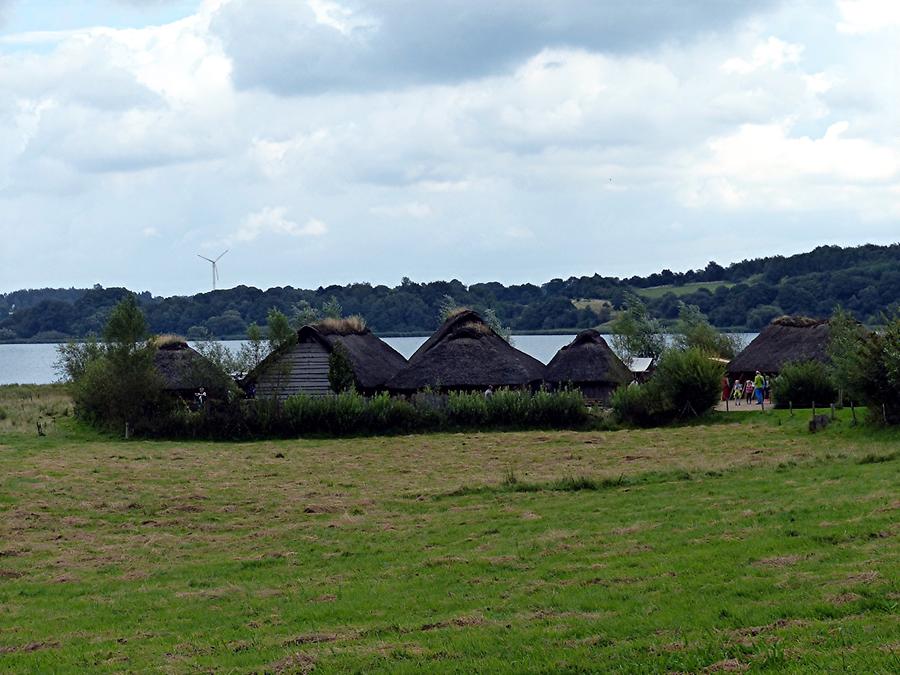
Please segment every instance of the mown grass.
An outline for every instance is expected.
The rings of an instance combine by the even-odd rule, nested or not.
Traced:
[[[666,285],[651,287],[634,289],[638,294],[646,298],[654,299],[659,298],[670,292],[679,297],[690,294],[702,289],[706,289],[713,293],[720,286],[730,287],[735,284],[731,282],[716,281],[712,282],[699,282],[687,283],[679,286],[673,285]]]
[[[99,437],[63,418],[42,438],[29,431],[0,431],[0,669],[7,671],[358,671],[601,671],[644,672],[757,669],[805,671],[890,672],[900,669],[900,525],[900,435],[850,423],[843,417],[821,434],[807,434],[804,414],[725,414],[721,423],[652,430],[422,435],[365,439],[305,440],[231,444],[124,441]]]

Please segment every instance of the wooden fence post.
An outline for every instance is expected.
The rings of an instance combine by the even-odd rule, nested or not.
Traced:
[[[794,416],[793,409],[792,401],[790,401],[789,404],[790,412],[790,416],[792,417]]]
[[[833,402],[831,405],[831,419],[833,422],[836,418],[836,414],[835,410],[836,406]]]

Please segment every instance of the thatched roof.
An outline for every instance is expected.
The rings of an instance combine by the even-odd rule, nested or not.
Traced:
[[[343,346],[352,365],[357,384],[361,389],[376,389],[381,387],[408,363],[406,359],[398,352],[371,332],[363,323],[352,316],[350,319],[326,320],[319,324],[302,327],[298,333],[299,341],[314,339],[322,343],[330,353],[338,343]]]
[[[616,385],[626,383],[632,378],[627,367],[612,350],[598,331],[589,329],[579,333],[571,343],[561,348],[546,367],[544,379],[550,384],[579,383],[607,383]]]
[[[157,348],[154,354],[154,365],[164,382],[164,391],[195,391],[202,387],[212,394],[225,391],[230,382],[230,378],[212,362],[189,346],[185,340],[177,336],[166,335],[156,339],[153,343]]]
[[[828,321],[812,319],[805,317],[781,317],[773,321],[737,356],[728,365],[728,373],[751,373],[758,370],[764,373],[778,373],[786,363],[812,360],[824,362],[828,359],[827,352],[830,334]]]
[[[447,389],[470,389],[491,386],[519,386],[539,382],[543,379],[544,366],[536,359],[516,349],[490,328],[478,314],[469,309],[451,316],[411,357],[408,364],[388,384],[389,389],[400,391],[415,391],[429,386]]]
[[[304,326],[298,330],[297,337],[298,342],[316,341],[322,345],[328,353],[332,352],[337,344],[343,345],[352,366],[357,384],[360,389],[379,389],[407,363],[402,355],[376,336],[365,326],[365,322],[358,316],[344,319],[327,319],[319,323]],[[262,371],[279,360],[283,353],[292,349],[294,345],[290,344],[270,354],[245,378],[244,382],[254,382]]]

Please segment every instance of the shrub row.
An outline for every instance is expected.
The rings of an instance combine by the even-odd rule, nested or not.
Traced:
[[[619,388],[612,396],[611,403],[616,419],[621,422],[638,426],[654,426],[668,423],[674,420],[701,416],[709,412],[720,398],[723,369],[720,363],[710,359],[704,352],[698,349],[671,349],[664,353],[654,374],[647,383]]]
[[[386,394],[368,398],[352,391],[331,396],[317,397],[296,394],[283,402],[262,399],[226,401],[211,401],[200,411],[181,409],[164,416],[145,419],[134,427],[136,432],[145,436],[223,439],[238,439],[267,437],[334,436],[472,429],[537,429],[580,428],[588,422],[589,414],[580,391],[536,392],[513,390],[498,390],[490,398],[478,393],[451,393],[445,396],[426,392],[408,399],[391,397]]]

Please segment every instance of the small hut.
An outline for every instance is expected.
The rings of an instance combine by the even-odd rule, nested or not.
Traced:
[[[413,355],[408,363],[388,384],[388,390],[399,393],[410,393],[429,387],[438,390],[482,391],[489,387],[505,387],[538,386],[543,379],[544,365],[534,358],[516,349],[497,333],[474,311],[463,310],[451,316]]]
[[[741,379],[752,377],[756,371],[767,374],[778,374],[786,363],[814,360],[824,362],[828,360],[828,347],[830,334],[828,321],[799,316],[785,316],[774,320],[735,357],[727,366],[729,376]]]
[[[154,367],[162,378],[164,391],[186,399],[193,399],[201,387],[212,398],[222,398],[232,384],[231,378],[214,363],[189,346],[183,337],[172,335],[163,335],[153,340],[156,350],[153,355]]]
[[[296,341],[272,353],[244,379],[245,386],[255,387],[255,395],[260,398],[286,398],[296,394],[325,395],[334,393],[328,376],[335,350],[347,358],[357,392],[369,395],[382,391],[386,382],[407,364],[404,357],[372,333],[358,317],[344,319],[327,319],[319,323],[302,327],[298,332]]]
[[[606,404],[615,389],[631,380],[631,374],[627,367],[612,350],[598,331],[590,329],[579,333],[571,343],[561,348],[546,367],[544,378],[548,385],[555,388],[571,384],[580,389],[587,400]]]

